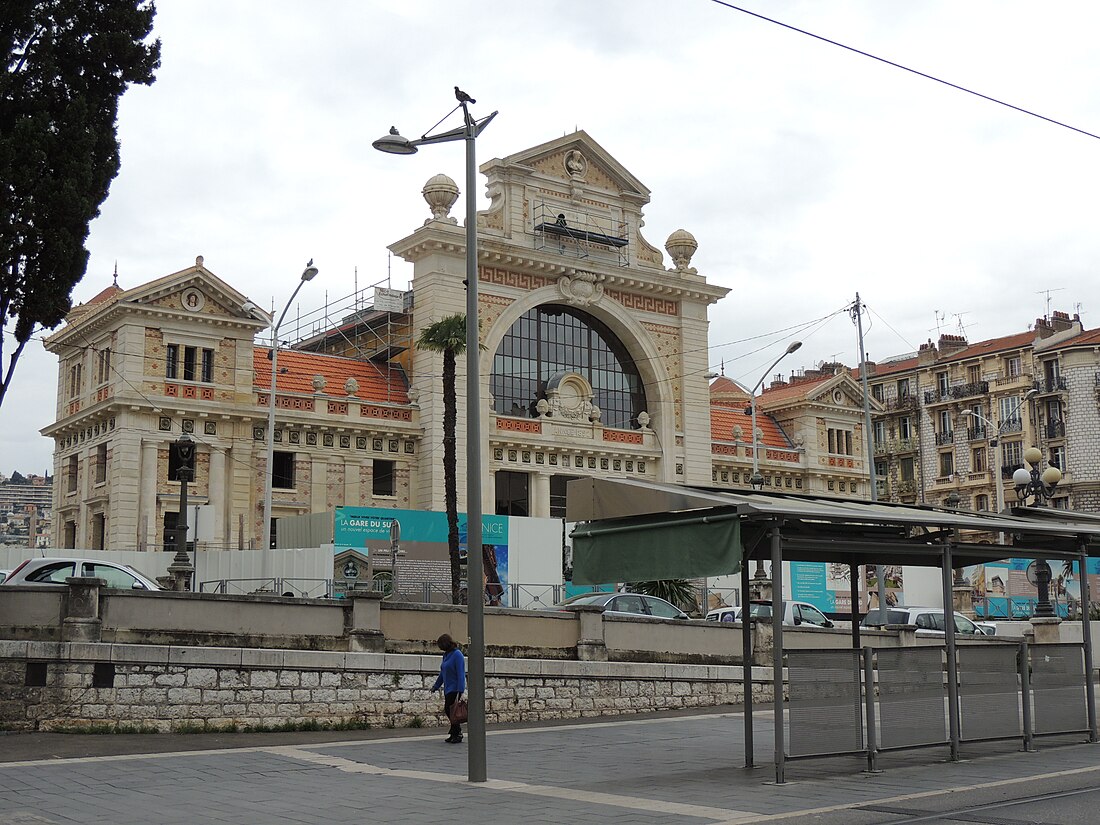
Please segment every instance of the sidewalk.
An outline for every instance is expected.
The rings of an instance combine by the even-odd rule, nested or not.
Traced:
[[[1071,737],[1042,741],[1040,753],[1023,754],[1013,742],[966,746],[963,763],[945,763],[946,748],[886,754],[881,759],[882,774],[861,774],[862,760],[848,757],[789,763],[786,785],[771,785],[771,717],[761,713],[756,729],[758,770],[742,768],[740,713],[719,712],[497,729],[488,734],[488,783],[466,782],[466,746],[444,745],[442,729],[218,736],[80,737],[65,744],[38,734],[0,737],[5,760],[20,752],[22,759],[0,764],[0,823],[276,823],[508,823],[687,823],[739,825],[791,814],[818,814],[870,805],[905,808],[907,800],[958,789],[1006,786],[1028,777],[1084,777],[1094,784],[1100,779],[1100,749]],[[131,739],[147,739],[143,753],[123,754]],[[45,752],[81,752],[86,755],[64,759],[40,758]]]

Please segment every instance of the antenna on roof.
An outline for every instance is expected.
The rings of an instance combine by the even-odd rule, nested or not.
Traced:
[[[118,265],[117,258],[114,264],[113,284],[116,288],[118,285],[117,281],[118,277]]]
[[[938,337],[942,332],[942,322],[946,316],[939,309],[934,310],[935,316],[935,331]]]
[[[952,313],[952,317],[956,319],[956,325],[958,333],[961,337],[966,337],[966,327],[971,325],[964,325],[962,318],[963,315],[969,314],[969,310],[965,312],[957,313]]]
[[[1051,315],[1051,293],[1059,291],[1064,291],[1064,288],[1049,288],[1051,289],[1040,290],[1036,292],[1036,294],[1045,295],[1045,316],[1048,320]]]

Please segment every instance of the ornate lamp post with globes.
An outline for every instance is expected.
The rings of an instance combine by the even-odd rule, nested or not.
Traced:
[[[1033,500],[1030,506],[1045,506],[1046,502],[1054,495],[1055,489],[1063,477],[1059,468],[1048,464],[1045,470],[1040,470],[1043,460],[1043,452],[1035,447],[1029,447],[1023,454],[1024,461],[1031,466],[1030,470],[1024,467],[1018,469],[1012,474],[1016,494],[1021,504],[1026,504],[1029,497]],[[1045,559],[1036,559],[1035,572],[1038,596],[1035,612],[1035,616],[1041,618],[1050,618],[1056,616],[1050,598],[1051,568]]]

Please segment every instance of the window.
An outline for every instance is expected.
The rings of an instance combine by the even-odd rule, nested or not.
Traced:
[[[797,615],[801,622],[824,628],[832,626],[829,621],[819,610],[812,606],[804,604],[796,606]]]
[[[1049,464],[1059,469],[1064,473],[1066,469],[1066,450],[1065,446],[1057,446],[1050,449]]]
[[[82,390],[82,366],[79,362],[70,366],[69,385],[69,397],[72,398],[79,396]]]
[[[1022,443],[1018,441],[1002,442],[1002,467],[1005,468],[1015,469],[1023,465],[1022,453],[1023,453]]]
[[[883,384],[876,384],[871,387],[871,393],[873,398],[881,403],[884,399]]]
[[[105,516],[102,512],[92,516],[92,549],[99,551],[105,550],[105,533],[106,529]]]
[[[277,451],[273,453],[272,474],[272,487],[279,489],[293,489],[295,485],[295,453]]]
[[[905,457],[900,460],[900,473],[902,481],[915,481],[915,460],[911,457]]]
[[[1061,421],[1062,419],[1063,410],[1061,401],[1056,399],[1051,399],[1046,402],[1046,412],[1048,422],[1052,423]]]
[[[72,493],[77,491],[78,485],[79,460],[77,455],[72,455],[67,458],[66,479],[66,485],[67,492]]]
[[[1019,356],[1013,356],[1005,358],[1005,368],[1006,376],[1010,378],[1021,376],[1021,360]]]
[[[107,383],[110,377],[111,351],[109,347],[99,350],[97,361],[97,383],[100,385]]]
[[[112,565],[90,562],[84,562],[82,575],[104,579],[107,583],[107,587],[112,588],[135,589],[146,589],[144,585],[134,576],[126,571]]]
[[[579,478],[578,476],[560,475],[552,475],[550,481],[550,518],[566,518],[566,501],[567,485],[569,481]]]
[[[605,609],[611,612],[616,612],[627,613],[635,615],[646,615],[646,611],[641,596],[634,594],[625,594],[617,597],[611,600],[607,605]]]
[[[193,450],[188,462],[182,462],[178,446],[174,442],[169,444],[168,481],[173,482],[180,482],[179,471],[184,468],[190,471],[188,481],[195,481],[195,451]]]
[[[25,577],[27,582],[64,584],[66,579],[74,576],[74,562],[70,561],[50,564],[44,566]]]
[[[899,437],[904,440],[910,439],[912,435],[911,420],[909,416],[904,416],[898,419],[898,427]]]
[[[1059,360],[1047,360],[1043,364],[1044,370],[1044,374],[1047,380],[1048,388],[1052,389],[1056,388],[1057,381],[1060,376]]]
[[[181,379],[187,381],[201,381],[205,383],[213,383],[214,349],[189,346],[182,347],[182,360],[180,344],[169,344],[166,346],[165,373],[167,379]]]
[[[98,445],[96,455],[96,483],[105,483],[107,475],[107,443]]]
[[[948,451],[939,454],[939,477],[943,478],[951,476],[954,472],[953,459],[953,452]]]
[[[1022,399],[1014,396],[1008,396],[999,399],[1000,422],[1003,427],[1007,424],[1021,421]]]
[[[494,355],[489,384],[496,412],[503,415],[537,417],[535,405],[545,395],[546,383],[558,372],[577,372],[589,382],[593,390],[592,403],[602,411],[601,421],[606,427],[627,428],[635,426],[637,414],[646,409],[646,398],[643,382],[634,360],[613,332],[596,318],[578,309],[561,305],[550,304],[533,308],[518,319],[507,332]]]
[[[654,617],[670,619],[681,618],[682,613],[679,609],[668,603],[660,599],[643,596],[644,603],[648,609],[648,613]]]
[[[168,344],[166,348],[165,365],[165,376],[169,379],[176,379],[178,372],[179,348],[177,344]]]
[[[181,531],[178,511],[168,511],[163,514],[163,549],[167,552],[171,552],[177,549],[179,537]],[[188,539],[194,534],[194,525],[189,523],[187,527]],[[194,549],[194,541],[189,541],[185,544],[188,550]],[[196,512],[189,505],[188,512]],[[276,519],[272,519],[273,524]]]
[[[986,447],[973,448],[971,458],[971,472],[978,473],[983,472],[987,469],[986,462]]]
[[[939,412],[938,417],[938,433],[945,433],[952,432],[953,427],[952,426],[951,415],[949,411],[944,410]]]
[[[877,420],[873,422],[873,430],[875,445],[878,446],[885,446],[886,442],[886,422],[883,420]]]
[[[943,372],[937,373],[936,378],[938,391],[941,398],[947,396],[949,392],[949,373],[945,371]]]
[[[63,529],[63,545],[65,549],[75,549],[76,543],[76,525],[75,521],[65,521]]]
[[[876,478],[881,479],[885,478],[888,470],[886,461],[875,461],[874,466]]]
[[[982,494],[976,497],[975,502],[976,511],[989,511],[989,496]]]
[[[525,473],[499,470],[495,475],[495,513],[499,515],[530,516],[529,487],[529,474]]]
[[[897,386],[897,396],[899,400],[909,397],[911,393],[910,386],[910,379],[908,378],[898,379]]]
[[[852,431],[830,428],[828,428],[828,436],[829,452],[834,454],[845,455],[853,455]]]
[[[973,384],[980,382],[981,378],[981,370],[980,365],[967,366],[967,379],[968,383]]]
[[[372,465],[372,495],[383,497],[396,496],[395,462],[387,460],[373,460]]]

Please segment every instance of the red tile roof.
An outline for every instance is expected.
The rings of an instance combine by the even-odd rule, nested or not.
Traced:
[[[975,343],[946,357],[940,358],[937,363],[942,364],[1028,346],[1034,342],[1037,333],[1033,330]]]
[[[711,441],[731,442],[737,440],[747,443],[751,443],[752,418],[743,411],[748,407],[747,402],[741,406],[711,405]],[[780,427],[772,417],[758,410],[757,417],[757,427],[762,431],[761,444],[771,447],[791,449],[792,444]],[[739,439],[734,437],[734,429],[737,425],[743,429]]]
[[[1058,347],[1063,347],[1085,345],[1094,345],[1100,342],[1100,328],[1096,329],[1084,331],[1079,335],[1062,342]]]
[[[761,395],[761,400],[769,403],[795,398],[804,397],[808,394],[810,389],[816,387],[822,383],[836,377],[832,375],[828,375],[819,378],[799,381],[782,386],[766,389]]]
[[[879,378],[893,374],[903,372],[909,372],[915,370],[918,366],[919,358],[915,356],[912,357],[893,361],[885,363],[876,363],[873,370],[868,377]],[[861,380],[860,375],[860,371],[858,367],[854,367],[851,371],[852,377],[857,380]]]
[[[103,302],[115,297],[125,291],[116,284],[118,283],[113,283],[86,302],[88,304],[95,304]]]
[[[315,375],[322,375],[326,380],[324,391],[329,396],[345,396],[344,386],[347,379],[354,378],[359,384],[354,397],[365,400],[385,403],[408,404],[407,385],[403,372],[399,368],[363,360],[292,350],[279,349],[277,389],[282,392],[311,394],[315,392],[312,381]],[[254,388],[265,391],[270,388],[271,362],[268,357],[270,347],[254,347]]]

